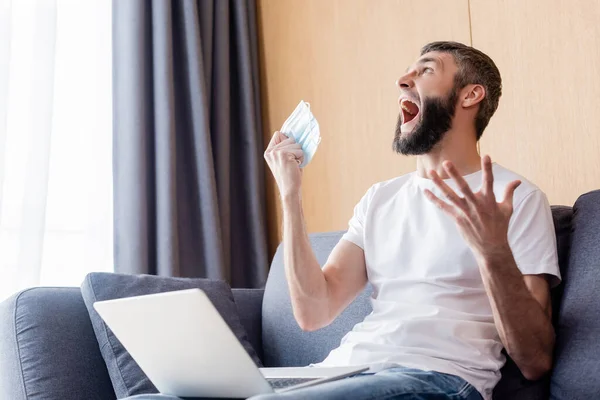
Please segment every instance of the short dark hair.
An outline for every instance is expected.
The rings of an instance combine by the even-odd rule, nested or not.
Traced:
[[[475,121],[477,140],[479,140],[488,124],[490,119],[497,109],[502,92],[502,83],[500,73],[497,67],[491,58],[479,50],[461,43],[448,41],[440,41],[427,44],[421,50],[421,55],[431,52],[439,52],[452,54],[458,67],[458,71],[455,77],[455,90],[459,90],[470,84],[480,84],[485,88],[486,94],[480,105]]]

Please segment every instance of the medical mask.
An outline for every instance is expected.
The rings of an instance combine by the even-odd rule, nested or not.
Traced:
[[[311,160],[314,155],[321,140],[319,125],[317,121],[310,110],[310,104],[301,100],[296,108],[284,123],[281,129],[282,133],[289,137],[294,137],[296,143],[300,144],[304,154],[304,159],[300,167],[306,166]]]

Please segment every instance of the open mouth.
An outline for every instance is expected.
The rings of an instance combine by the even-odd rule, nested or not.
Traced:
[[[407,99],[403,99],[401,102],[402,118],[402,124],[405,124],[413,120],[419,113],[419,108],[417,104]]]

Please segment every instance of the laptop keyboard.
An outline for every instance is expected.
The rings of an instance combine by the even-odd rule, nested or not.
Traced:
[[[295,385],[316,380],[321,378],[268,378],[267,381],[272,387],[274,389],[281,389]]]

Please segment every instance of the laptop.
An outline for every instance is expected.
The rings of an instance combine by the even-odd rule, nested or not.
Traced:
[[[150,380],[161,393],[182,397],[244,398],[256,395],[294,390],[356,375],[369,369],[361,367],[338,367],[330,368],[312,367],[290,368],[258,368],[203,291],[199,289],[177,291],[97,302],[93,306],[118,339]]]

